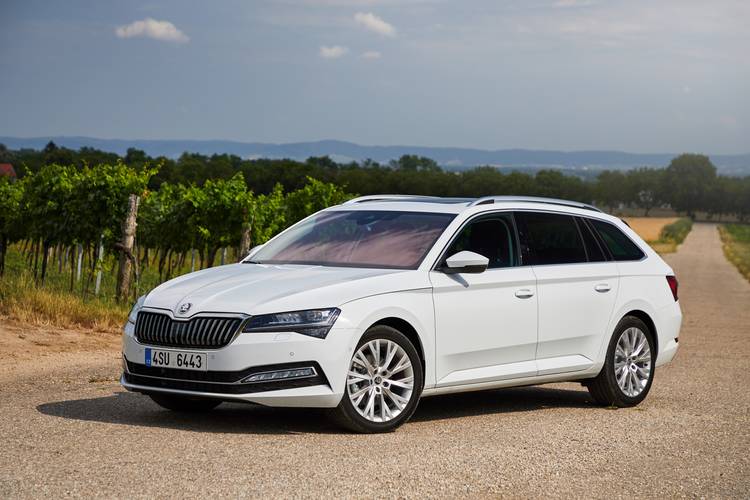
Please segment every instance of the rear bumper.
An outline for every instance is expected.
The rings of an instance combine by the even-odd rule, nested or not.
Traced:
[[[678,301],[657,311],[655,321],[657,328],[659,350],[656,361],[656,367],[668,363],[673,360],[679,348],[678,339],[682,321],[682,314]]]

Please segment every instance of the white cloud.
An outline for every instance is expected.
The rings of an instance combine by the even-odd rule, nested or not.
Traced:
[[[392,37],[396,35],[396,31],[395,27],[381,18],[371,12],[369,13],[357,12],[354,17],[355,21],[366,29],[384,36],[388,36]]]
[[[361,57],[367,59],[379,59],[383,56],[382,55],[379,51],[367,51],[363,53],[362,53]]]
[[[141,37],[178,43],[188,43],[189,37],[169,21],[159,21],[152,18],[144,18],[146,19],[136,21],[130,24],[117,27],[115,31],[116,35],[120,38],[130,38]]]
[[[321,46],[319,50],[319,56],[326,59],[336,59],[345,55],[350,51],[347,47],[336,45],[332,46]]]

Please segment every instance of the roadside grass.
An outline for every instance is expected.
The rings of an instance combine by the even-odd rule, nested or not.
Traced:
[[[688,218],[657,218],[635,217],[625,219],[635,232],[639,234],[654,250],[661,254],[672,253],[676,251],[678,246],[681,244],[692,229],[692,221]]]
[[[130,306],[103,300],[85,300],[76,294],[48,288],[37,288],[33,280],[25,276],[8,276],[7,272],[0,282],[0,314],[7,318],[21,323],[38,326],[51,326],[70,329],[83,329],[110,332],[117,331],[124,325]]]
[[[70,289],[71,271],[69,266],[60,266],[57,260],[50,259],[45,283],[42,287],[35,280],[33,270],[25,259],[19,245],[14,245],[9,248],[4,276],[0,278],[0,317],[30,325],[112,332],[118,332],[124,324],[133,302],[133,296],[119,304],[115,299],[117,259],[110,257],[104,261],[102,268],[102,287],[98,297],[93,294],[95,274],[85,266],[80,281],[73,280],[73,290]],[[146,293],[161,282],[155,266],[150,266],[143,270],[139,286],[139,294]],[[190,271],[189,265],[178,270],[171,276],[176,276]]]
[[[723,244],[723,248],[725,255],[730,262],[732,262],[746,279],[750,280],[750,225],[742,224],[727,224],[718,227]]]

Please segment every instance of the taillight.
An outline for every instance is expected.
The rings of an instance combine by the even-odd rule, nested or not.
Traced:
[[[678,299],[678,282],[675,276],[665,276],[675,301],[679,300]]]

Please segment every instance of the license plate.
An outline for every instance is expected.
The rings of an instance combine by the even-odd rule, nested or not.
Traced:
[[[206,353],[181,352],[177,351],[145,348],[145,365],[151,367],[159,367],[172,368],[201,371],[207,371],[207,357]]]

